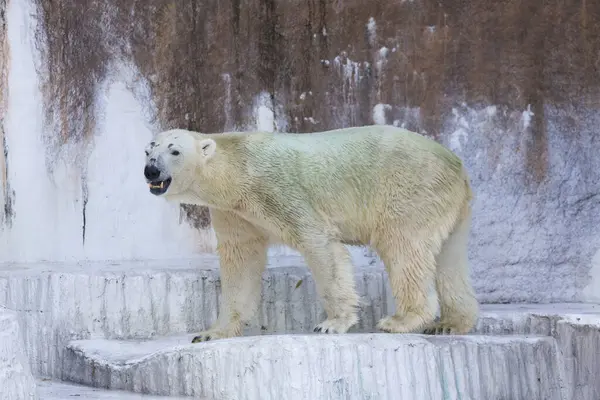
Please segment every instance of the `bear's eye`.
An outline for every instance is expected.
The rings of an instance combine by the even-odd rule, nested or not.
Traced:
[[[181,153],[180,152],[176,150],[173,150],[171,153],[172,155],[177,156]]]

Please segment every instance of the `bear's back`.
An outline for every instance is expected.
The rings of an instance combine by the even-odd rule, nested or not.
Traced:
[[[462,168],[462,162],[454,153],[432,139],[404,129],[385,125],[372,125],[370,126],[345,128],[313,133],[281,133],[259,132],[226,134],[231,135],[228,140],[241,141],[236,151],[244,153],[241,158],[258,168],[278,168],[294,173],[292,166],[302,169],[310,168],[311,173],[321,173],[332,175],[341,174],[345,171],[354,175],[358,172],[366,175],[368,170],[390,170],[397,166],[401,168],[415,168],[436,166],[443,168],[450,166],[453,171]]]

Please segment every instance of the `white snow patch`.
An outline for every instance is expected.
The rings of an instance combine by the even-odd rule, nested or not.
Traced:
[[[302,101],[306,99],[306,92],[302,92],[304,93],[301,93],[300,97],[299,95],[300,100],[302,100]]]
[[[235,123],[233,119],[232,112],[232,96],[231,77],[229,73],[224,73],[221,75],[225,88],[224,112],[225,116],[224,131],[226,132],[235,130]]]
[[[384,104],[380,103],[373,107],[372,114],[372,116],[374,124],[379,125],[384,125],[387,123],[386,112],[392,109],[392,106],[388,104]]]
[[[88,174],[89,198],[87,206],[86,255],[92,259],[106,259],[171,258],[192,255],[200,240],[199,233],[185,222],[179,223],[179,206],[149,194],[141,172],[144,164],[143,146],[152,138],[152,130],[144,116],[142,105],[130,90],[137,75],[134,67],[122,64],[115,67],[116,72],[102,83],[99,91],[96,114],[102,116],[88,161]],[[108,165],[115,166],[110,179],[106,179],[106,169]],[[115,190],[115,184],[120,188]]]
[[[428,26],[427,29],[429,33],[434,33],[436,30],[436,26],[434,25],[430,25],[432,26]]]
[[[386,47],[382,47],[377,53],[376,58],[376,66],[378,74],[381,74],[383,67],[383,66],[387,61],[387,56],[390,50]]]
[[[568,314],[563,316],[563,320],[570,324],[575,325],[587,325],[591,326],[600,327],[600,318],[598,315],[582,314]],[[598,297],[595,298],[598,299]]]
[[[261,92],[255,100],[255,112],[256,128],[258,131],[275,132],[275,120],[274,109],[270,94],[267,92]]]
[[[333,61],[335,66],[340,69],[345,79],[349,80],[350,82],[354,81],[354,83],[358,84],[360,77],[360,62],[353,61],[347,57],[344,51],[341,56],[336,56]],[[345,59],[345,63],[341,61],[343,56]]]
[[[283,105],[274,103],[269,92],[263,91],[255,97],[253,110],[254,122],[240,128],[239,129],[246,131],[254,131],[256,130],[266,132],[285,132],[288,127],[289,120],[288,122]]]
[[[27,2],[11,2],[7,14],[8,39],[11,50],[11,63],[8,78],[9,93],[5,123],[9,170],[8,180],[15,195],[13,225],[0,233],[0,261],[34,262],[43,260],[57,262],[63,261],[184,257],[195,252],[204,240],[210,248],[213,240],[208,231],[206,239],[186,222],[180,223],[179,208],[149,194],[143,178],[143,148],[158,128],[149,124],[154,110],[146,83],[133,68],[122,63],[113,65],[105,82],[100,82],[94,105],[97,125],[89,142],[77,143],[70,142],[51,150],[44,141],[43,133],[53,133],[56,127],[45,125],[42,94],[36,64],[40,63],[39,50],[34,46],[35,12]],[[87,200],[84,213],[84,177],[86,182]]]
[[[325,27],[323,27],[322,31],[322,35],[325,36],[327,36],[327,31]]]
[[[531,104],[528,104],[527,108],[522,114],[522,119],[523,128],[526,129],[530,126],[532,118],[535,114],[531,111]]]
[[[488,117],[492,117],[496,115],[497,111],[497,107],[494,105],[490,106],[487,106],[485,109],[485,113],[486,113]]]
[[[45,129],[39,76],[35,66],[41,62],[34,43],[36,24],[35,11],[29,2],[10,2],[7,12],[7,37],[11,53],[7,84],[9,93],[4,124],[6,145],[8,149],[7,162],[9,167],[7,179],[14,194],[12,226],[0,232],[0,261],[18,261],[59,260],[78,258],[82,256],[81,237],[82,216],[80,175],[75,174],[79,169],[64,160],[54,157],[50,162],[53,168],[50,172],[46,160],[46,148],[42,135]]]
[[[374,18],[370,17],[366,26],[367,27],[368,39],[370,44],[374,46],[376,39],[376,23]]]
[[[452,108],[452,113],[454,117],[454,121],[457,125],[457,129],[450,135],[450,148],[455,151],[460,151],[462,148],[462,143],[468,141],[468,131],[470,127],[465,117],[461,115],[456,108]]]
[[[403,107],[395,109],[403,116],[399,119],[395,119],[392,124],[393,126],[402,128],[406,129],[408,123],[411,122],[418,126],[420,121],[420,107]]]
[[[583,288],[582,292],[582,296],[584,301],[591,302],[600,303],[600,249],[598,249],[591,259],[591,267],[589,270],[589,282],[587,286]]]

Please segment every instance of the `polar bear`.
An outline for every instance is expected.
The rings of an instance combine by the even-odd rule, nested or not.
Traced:
[[[144,174],[151,193],[173,202],[208,206],[217,240],[223,301],[215,325],[193,338],[194,342],[242,335],[242,326],[255,315],[260,303],[262,273],[266,265],[267,249],[270,244],[283,244],[300,251],[313,276],[328,318],[315,327],[315,332],[344,333],[357,322],[358,297],[355,290],[351,259],[345,244],[368,245],[375,249],[385,265],[396,306],[396,314],[379,320],[377,327],[386,332],[467,333],[478,319],[479,306],[470,280],[467,258],[467,240],[469,232],[472,194],[467,174],[459,157],[440,144],[424,136],[397,127],[376,125],[305,134],[270,133],[266,132],[207,134],[178,129],[161,132],[147,146]],[[427,299],[434,282],[440,307],[440,319],[436,322],[437,305]]]

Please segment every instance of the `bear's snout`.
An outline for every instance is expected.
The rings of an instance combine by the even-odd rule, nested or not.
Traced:
[[[154,181],[158,179],[160,175],[161,172],[156,166],[152,165],[146,165],[144,169],[144,176],[150,181]]]

